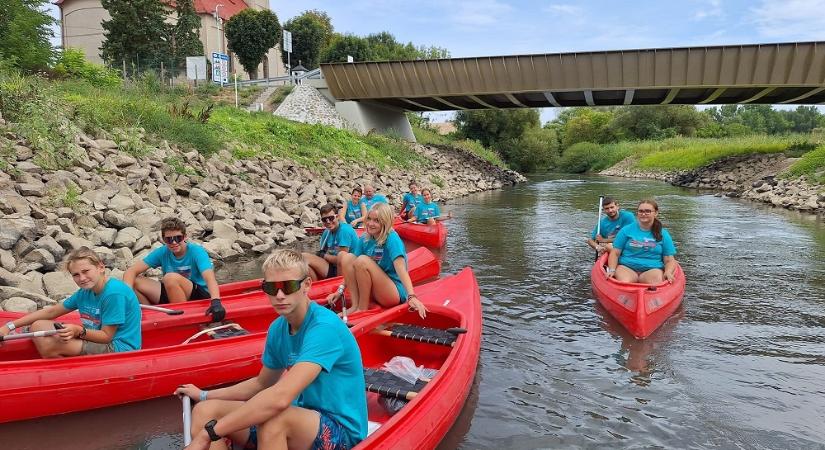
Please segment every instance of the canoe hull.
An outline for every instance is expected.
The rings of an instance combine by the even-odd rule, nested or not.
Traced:
[[[411,223],[404,222],[396,224],[394,228],[401,238],[407,241],[431,248],[441,248],[446,244],[447,230],[443,222],[437,220],[434,225]]]
[[[609,313],[636,338],[642,339],[648,337],[672,315],[681,304],[683,297],[686,281],[684,273],[680,266],[676,267],[674,283],[665,282],[654,286],[636,283],[623,283],[612,279],[606,279],[604,269],[608,254],[604,254],[596,262],[591,270],[591,283],[594,296],[605,309]]]

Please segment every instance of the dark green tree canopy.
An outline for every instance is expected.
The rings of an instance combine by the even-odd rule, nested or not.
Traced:
[[[449,57],[449,50],[437,47],[416,47],[412,43],[402,44],[389,32],[381,32],[362,37],[351,35],[334,35],[331,44],[322,51],[321,62],[345,62],[347,54],[354,57],[355,61],[379,61],[420,59]]]
[[[513,139],[518,140],[528,128],[539,126],[539,112],[535,109],[493,109],[489,110],[469,111],[459,111],[454,120],[459,135],[465,138],[480,141],[484,146],[496,148],[502,142]]]
[[[112,19],[102,22],[105,39],[101,48],[103,58],[110,66],[119,67],[125,61],[128,66],[134,65],[138,70],[148,67],[158,67],[161,61],[168,61],[168,56],[171,50],[169,43],[169,29],[165,22],[166,16],[165,6],[158,0],[133,0],[129,1],[113,0],[101,0],[102,5],[108,12]]]
[[[346,62],[348,55],[353,57],[357,61],[366,61],[371,60],[371,50],[367,41],[363,38],[350,34],[343,35],[337,34],[333,37],[329,46],[322,50],[321,59],[322,62]]]
[[[48,2],[44,0],[0,0],[0,56],[13,66],[28,71],[44,70],[48,67],[54,56],[54,51],[48,39],[54,35],[50,27],[56,21],[43,11]]]
[[[257,67],[261,62],[268,51],[281,41],[282,30],[276,14],[268,10],[255,10],[248,8],[235,15],[225,23],[225,32],[229,50],[237,55],[240,62],[251,78],[256,77]]]
[[[199,34],[201,26],[201,19],[197,14],[194,7],[193,0],[176,0],[175,7],[177,19],[177,23],[171,26],[170,33],[172,37],[171,41],[172,43],[173,61],[176,66],[180,67],[184,65],[186,56],[198,56],[204,54],[203,45],[200,39]]]
[[[320,62],[322,49],[332,41],[333,31],[330,18],[325,12],[314,10],[309,10],[291,19],[284,24],[284,29],[289,31],[293,34],[292,53],[290,63],[294,66],[299,60],[303,66],[310,70],[317,68]],[[287,53],[283,51],[283,62],[288,63]]]

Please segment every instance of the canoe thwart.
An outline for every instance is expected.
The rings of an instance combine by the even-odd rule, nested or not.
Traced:
[[[427,381],[421,379],[417,380],[415,386],[388,371],[375,369],[365,368],[364,372],[366,387],[367,391],[376,393],[382,396],[391,397],[406,400],[411,400],[417,396],[419,391],[427,384]]]
[[[452,328],[448,330],[442,329],[414,326],[415,325],[397,324],[389,330],[376,330],[377,334],[408,340],[425,343],[448,346],[453,346],[459,334],[467,331],[459,328]]]

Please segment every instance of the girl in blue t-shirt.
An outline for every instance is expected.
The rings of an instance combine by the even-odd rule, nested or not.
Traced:
[[[665,280],[673,281],[677,262],[674,257],[676,249],[669,233],[658,219],[658,204],[652,200],[644,200],[637,205],[637,223],[621,228],[613,242],[613,247],[608,258],[607,277],[614,277],[618,281],[635,283],[658,284]]]
[[[430,188],[424,188],[422,191],[422,195],[423,199],[415,205],[414,212],[414,219],[417,223],[433,225],[435,224],[436,220],[444,220],[449,217],[442,218],[439,206],[432,198],[432,194]]]
[[[414,293],[414,289],[407,268],[407,255],[402,240],[392,228],[394,218],[392,209],[387,203],[377,203],[370,210],[365,219],[366,232],[361,238],[359,256],[349,253],[345,254],[342,262],[345,286],[350,290],[353,306],[348,310],[348,314],[368,309],[372,299],[381,306],[387,308],[407,302],[411,311],[417,311],[423,319],[426,315],[427,309]],[[344,292],[341,290],[328,296],[328,301],[333,301]]]
[[[108,277],[103,262],[95,252],[85,247],[81,247],[67,254],[64,266],[80,289],[65,301],[31,313],[0,326],[0,336],[8,335],[16,329],[29,325],[31,332],[59,330],[56,335],[32,338],[41,357],[52,358],[128,351],[141,349],[141,314],[138,300],[134,292],[122,281]],[[78,310],[81,318],[81,324],[61,324],[56,327],[53,320],[74,310]]]
[[[351,199],[347,201],[339,212],[339,218],[343,223],[347,223],[354,228],[356,228],[363,225],[364,216],[366,215],[367,209],[362,199],[362,190],[360,187],[356,187],[352,190]]]

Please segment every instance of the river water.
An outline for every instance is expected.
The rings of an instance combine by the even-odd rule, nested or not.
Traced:
[[[453,273],[468,265],[474,268],[483,295],[484,329],[479,372],[461,417],[441,445],[445,449],[624,448],[825,448],[825,248],[825,226],[821,219],[670,186],[659,182],[599,177],[579,178],[544,176],[513,188],[474,195],[451,202],[448,245],[442,253],[445,273]],[[596,220],[598,195],[613,195],[631,210],[639,199],[655,196],[661,207],[660,217],[675,239],[688,282],[683,307],[647,340],[635,340],[599,307],[590,293],[589,269],[594,255],[583,242]],[[0,426],[0,441],[3,449],[179,449],[180,403],[172,397],[120,407]],[[220,280],[259,276],[256,261],[220,270]]]

